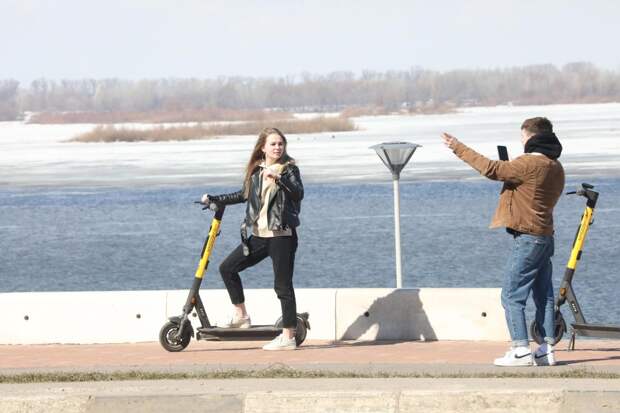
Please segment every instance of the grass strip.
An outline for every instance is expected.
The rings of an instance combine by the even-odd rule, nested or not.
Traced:
[[[335,117],[315,117],[317,118],[305,119],[248,122],[240,123],[208,124],[199,124],[192,126],[160,126],[153,128],[139,129],[109,125],[105,126],[99,125],[89,132],[84,133],[72,138],[69,142],[133,142],[146,141],[150,142],[169,141],[182,141],[204,139],[209,139],[220,136],[241,135],[257,135],[266,127],[276,127],[286,134],[318,133],[325,132],[339,132],[355,130],[355,125],[349,118]]]
[[[114,381],[143,380],[236,379],[254,379],[259,378],[272,379],[276,378],[293,379],[308,379],[385,378],[431,378],[444,379],[455,378],[459,379],[502,378],[515,378],[592,379],[620,379],[620,373],[602,372],[585,369],[577,369],[558,371],[540,372],[518,372],[514,371],[498,372],[464,372],[444,373],[414,372],[410,373],[388,372],[341,372],[325,370],[300,370],[284,367],[253,370],[228,370],[204,372],[157,372],[133,371],[99,372],[63,372],[0,374],[0,384],[20,384],[54,382],[91,382]]]

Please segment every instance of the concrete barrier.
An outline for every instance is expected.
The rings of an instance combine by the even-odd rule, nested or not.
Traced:
[[[443,340],[489,340],[496,341],[509,340],[509,334],[506,324],[504,311],[501,305],[500,289],[467,289],[451,288],[447,289],[428,288],[419,290],[419,301],[424,304],[424,313],[437,338]]]
[[[336,327],[336,339],[344,340],[506,340],[508,335],[498,289],[348,289],[337,291]]]
[[[307,339],[342,340],[508,340],[498,289],[296,289],[298,311],[310,313],[311,328]],[[159,330],[169,316],[180,314],[187,295],[187,290],[168,291],[57,292],[7,293],[0,294],[0,319],[4,328],[0,331],[0,344],[42,344],[57,343],[86,344],[157,341]],[[281,316],[280,306],[274,292],[268,289],[248,289],[246,293],[246,302],[254,324],[272,324]],[[223,325],[231,315],[230,303],[226,290],[204,290],[200,292],[212,325]],[[196,328],[199,322],[197,317],[191,317]]]
[[[167,293],[163,291],[119,291],[117,292],[54,292],[16,293],[0,294],[0,318],[4,327],[0,333],[0,344],[34,344],[67,343],[83,344],[92,343],[113,343],[151,341],[155,339],[166,315],[165,306]]]

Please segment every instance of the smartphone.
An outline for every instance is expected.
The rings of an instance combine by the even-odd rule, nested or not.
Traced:
[[[503,161],[508,161],[509,159],[507,150],[506,146],[504,146],[498,145],[497,148],[499,159]]]

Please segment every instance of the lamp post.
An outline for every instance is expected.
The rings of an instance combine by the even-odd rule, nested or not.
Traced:
[[[402,288],[402,263],[401,250],[400,227],[400,200],[399,183],[400,173],[408,162],[417,148],[422,145],[405,142],[388,142],[371,146],[370,149],[374,149],[379,157],[392,173],[394,198],[395,245],[396,273],[396,288]]]

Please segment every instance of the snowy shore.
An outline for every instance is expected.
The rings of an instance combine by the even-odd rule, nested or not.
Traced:
[[[449,114],[406,116],[386,116],[353,118],[359,130],[351,132],[289,135],[289,153],[298,160],[305,182],[353,183],[358,182],[380,182],[390,180],[390,175],[369,146],[386,141],[406,141],[422,144],[403,173],[402,178],[409,181],[425,180],[477,179],[477,175],[443,146],[438,135],[446,130],[486,156],[496,159],[496,144],[506,145],[512,158],[520,153],[519,128],[523,119],[535,116],[546,116],[554,123],[555,129],[564,146],[562,161],[569,177],[578,177],[620,175],[620,103],[604,104],[468,108]],[[256,136],[239,136],[183,142],[97,143],[69,143],[65,141],[80,133],[91,130],[95,125],[90,124],[66,125],[37,125],[18,122],[0,122],[0,187],[67,186],[85,187],[96,186],[148,186],[198,184],[233,185],[240,183],[243,169]],[[139,127],[152,127],[148,125],[135,125]]]

